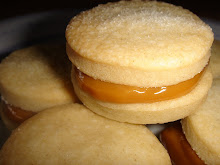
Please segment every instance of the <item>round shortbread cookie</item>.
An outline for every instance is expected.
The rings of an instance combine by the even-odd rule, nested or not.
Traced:
[[[212,83],[212,76],[210,67],[207,68],[197,85],[191,92],[181,97],[169,100],[152,103],[146,103],[126,104],[122,104],[103,102],[96,99],[91,96],[82,90],[78,85],[75,78],[75,70],[73,66],[71,77],[75,91],[75,92],[78,97],[83,103],[86,106],[93,111],[98,114],[117,121],[124,122],[139,124],[147,124],[164,123],[181,119],[191,114],[197,110],[198,106],[202,104],[202,102],[206,99],[207,93]]]
[[[165,149],[156,137],[145,126],[122,123],[107,119],[95,114],[81,104],[70,104],[68,105],[64,105],[47,110],[44,111],[27,120],[13,132],[2,148],[0,162],[2,164],[12,165],[20,164],[24,165],[29,164],[35,164],[46,165],[51,164],[56,165],[60,164],[65,165],[75,164],[90,165],[106,165],[119,164],[134,165],[159,164],[163,165],[167,164],[171,164],[170,159]]]
[[[220,41],[218,40],[214,40],[211,50],[211,54],[212,54],[210,62],[212,70],[213,76],[213,78],[220,78]]]
[[[209,91],[207,99],[204,103],[195,114],[191,115],[186,118],[182,120],[182,124],[183,130],[188,141],[197,154],[206,164],[215,165],[220,164],[220,103],[219,105],[220,97],[220,79],[217,79],[213,81],[213,85],[211,89]]]
[[[39,45],[33,46],[19,50],[12,53],[3,60],[0,65],[0,91],[3,100],[7,103],[25,110],[37,112],[50,107],[63,104],[74,102],[76,101],[76,97],[72,87],[72,84],[70,79],[71,63],[66,56],[65,49],[65,45],[59,44],[46,44],[44,45]]]
[[[72,53],[67,51],[68,56],[75,66],[88,75],[101,80],[114,83],[136,86],[153,87],[173,85],[191,78],[201,71],[208,62],[210,55],[209,51],[213,41],[213,34],[211,28],[195,15],[188,10],[167,3],[154,1],[143,1],[137,0],[135,1],[122,1],[115,3],[108,3],[83,12],[73,18],[67,26],[66,33],[67,44],[72,50],[77,57],[73,57]]]

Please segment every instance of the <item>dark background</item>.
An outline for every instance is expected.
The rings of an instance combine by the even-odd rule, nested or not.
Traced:
[[[84,9],[88,9],[97,5],[101,3],[105,3],[111,1],[117,1],[115,0],[78,0],[80,1],[72,0],[59,0],[61,1],[55,0],[16,0],[18,1],[3,0],[0,4],[0,20],[6,19],[12,17],[29,14],[30,13],[34,13],[44,11],[61,9],[65,9],[76,8],[84,10]],[[219,19],[220,21],[220,6],[218,1],[206,0],[205,1],[199,0],[161,0],[163,1],[182,6],[190,10],[196,14],[200,16],[213,17],[211,18]]]

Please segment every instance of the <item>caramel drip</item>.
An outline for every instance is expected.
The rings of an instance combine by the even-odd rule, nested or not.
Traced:
[[[181,124],[179,123],[175,123],[173,126],[169,127],[162,131],[162,132],[160,135],[160,140],[167,150],[171,158],[172,162],[172,164],[177,165],[205,165],[205,163],[199,158],[195,152],[191,147],[182,131]]]
[[[24,110],[20,108],[12,106],[13,105],[8,104],[3,101],[2,102],[2,107],[3,113],[7,116],[9,120],[14,122],[18,124],[20,124],[26,120],[31,117],[36,113],[33,112]]]
[[[117,103],[150,103],[167,100],[176,98],[185,95],[193,90],[199,81],[204,71],[201,72],[195,76],[193,78],[177,84],[176,85],[161,87],[139,87],[123,85],[106,82],[96,79],[93,78],[83,73],[79,70],[75,69],[77,83],[82,90],[89,94],[96,99],[106,102]]]

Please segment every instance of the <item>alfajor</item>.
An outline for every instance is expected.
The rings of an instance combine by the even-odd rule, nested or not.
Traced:
[[[220,103],[219,105],[220,97],[220,79],[217,79],[213,81],[213,85],[208,94],[207,100],[206,101],[199,109],[195,114],[191,115],[186,118],[182,120],[182,125],[183,131],[186,137],[192,148],[197,154],[204,162],[205,164],[210,165],[214,165],[220,164],[220,109]]]
[[[72,84],[70,78],[71,64],[66,56],[64,44],[45,44],[43,45],[37,45],[15,51],[8,56],[1,62],[0,67],[0,91],[2,100],[1,105],[1,117],[5,124],[9,129],[13,129],[19,125],[23,121],[37,113],[47,108],[59,105],[68,103],[75,102],[77,99],[73,90]]]
[[[170,159],[165,149],[156,137],[144,125],[136,125],[125,123],[121,123],[116,121],[110,120],[95,114],[84,106],[79,104],[69,104],[52,108],[39,113],[21,124],[12,134],[1,149],[0,160],[0,165],[32,164],[49,165],[47,164],[60,165],[70,165],[74,164],[91,165],[110,165],[114,164],[139,165],[144,165],[149,164],[154,165],[171,165]]]
[[[220,78],[220,41],[218,40],[214,40],[211,50],[211,54],[212,54],[210,61],[212,71],[213,77],[214,78]]]
[[[135,0],[137,1],[123,1],[101,5],[87,11],[82,12],[78,15],[71,19],[66,29],[67,51],[69,58],[73,64],[72,71],[72,80],[75,91],[80,100],[91,110],[105,117],[119,121],[140,124],[146,124],[163,123],[183,118],[195,111],[205,98],[212,82],[212,75],[208,66],[209,59],[211,54],[210,50],[213,40],[213,33],[210,27],[194,14],[187,10],[164,2]]]

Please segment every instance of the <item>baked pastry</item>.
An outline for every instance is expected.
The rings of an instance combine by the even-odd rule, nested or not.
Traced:
[[[59,105],[73,102],[77,101],[72,85],[70,78],[71,64],[68,59],[65,52],[65,44],[44,44],[42,45],[36,45],[26,48],[19,50],[13,52],[2,61],[0,65],[0,91],[2,99],[1,106],[1,115],[2,119],[6,125],[9,129],[13,129],[26,119],[39,112],[47,108]]]
[[[219,70],[220,64],[220,41],[218,40],[214,40],[211,50],[211,54],[212,54],[210,61],[212,71],[213,77],[214,78],[220,78],[220,68]]]
[[[217,79],[213,81],[213,85],[209,92],[206,102],[203,104],[195,114],[191,115],[186,118],[182,120],[182,125],[183,131],[188,141],[193,149],[197,154],[205,163],[206,164],[220,164],[220,143],[219,145],[220,139],[220,110],[219,112],[220,107],[219,103],[220,99],[220,79]]]
[[[138,1],[123,1],[112,3],[108,3],[83,12],[71,19],[66,29],[67,51],[69,58],[73,64],[72,75],[72,80],[75,91],[77,95],[84,105],[93,111],[98,114],[117,121],[141,124],[146,124],[163,123],[180,119],[185,117],[196,111],[197,107],[203,102],[212,83],[212,76],[207,66],[211,55],[210,50],[213,40],[213,33],[210,27],[195,15],[188,10],[167,3],[154,1]]]
[[[166,151],[155,135],[150,132],[147,127],[140,125],[136,125],[125,123],[121,123],[116,121],[110,120],[95,114],[84,106],[80,104],[76,104],[61,105],[41,112],[22,123],[12,134],[3,146],[1,151],[0,164],[4,165],[29,164],[34,164],[49,165],[47,164],[60,165],[80,164],[84,165],[123,164],[129,165],[140,164],[151,164],[160,165],[171,164],[170,159]]]

